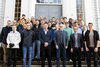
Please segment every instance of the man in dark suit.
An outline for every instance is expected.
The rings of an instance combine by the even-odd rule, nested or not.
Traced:
[[[71,51],[73,54],[73,67],[76,67],[76,62],[78,59],[78,67],[81,67],[81,52],[83,49],[83,39],[81,34],[76,31],[78,31],[78,27],[74,27],[73,30],[74,28],[74,33],[72,34],[70,38],[71,44]]]
[[[4,51],[3,56],[3,65],[2,63],[3,66],[7,64],[7,44],[6,40],[8,33],[12,30],[11,25],[11,21],[9,19],[7,22],[7,26],[2,28],[1,35],[1,42],[3,43],[2,48],[3,46],[3,53]]]
[[[91,58],[91,54],[93,56],[94,60],[94,67],[99,67],[97,66],[98,64],[98,51],[99,39],[99,35],[97,31],[93,29],[93,23],[90,23],[88,24],[89,30],[86,31],[85,36],[85,45],[87,56],[86,54],[87,58],[87,67],[91,67],[91,60],[90,62]]]
[[[43,49],[41,49],[42,51],[41,55],[42,53],[42,63],[41,67],[45,67],[45,59],[47,54],[48,64],[49,65],[47,66],[52,67],[51,60],[51,45],[52,39],[52,35],[50,30],[48,30],[48,24],[46,22],[43,26],[43,29],[40,33],[40,40],[42,44],[41,48]]]
[[[60,24],[60,30],[56,31],[55,36],[55,41],[56,49],[57,53],[56,51],[57,55],[56,53],[57,61],[57,67],[60,67],[60,55],[62,55],[61,58],[62,56],[63,63],[63,67],[66,67],[66,51],[67,47],[68,43],[67,45],[68,39],[67,32],[66,32],[62,29],[64,29],[64,24]]]

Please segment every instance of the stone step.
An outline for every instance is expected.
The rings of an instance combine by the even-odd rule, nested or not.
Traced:
[[[39,64],[37,61],[32,61],[32,65],[41,65],[41,61]],[[73,62],[71,61],[66,61],[66,65],[73,65]],[[17,61],[17,63],[15,64],[19,65],[23,65],[23,62],[21,61]],[[82,61],[82,65],[86,65],[87,64],[86,61]],[[56,65],[56,61],[52,61],[52,65]],[[45,65],[49,64],[47,63],[49,62],[45,61]],[[60,62],[61,66],[63,63],[61,60]],[[93,66],[93,61],[91,63]],[[100,63],[99,64],[100,66]],[[0,65],[1,65],[1,64],[0,63]]]
[[[41,67],[41,65],[31,65],[31,67]],[[66,65],[66,67],[73,67],[73,65]],[[15,67],[23,67],[23,65],[18,65]],[[82,67],[88,67],[86,65],[82,65]],[[56,67],[56,65],[52,65],[52,67]],[[48,65],[45,65],[45,67],[48,67]],[[61,64],[60,67],[63,67]],[[94,67],[92,64],[91,67]],[[7,67],[8,66],[4,66],[2,67]],[[0,66],[1,67],[3,66],[0,65]],[[100,65],[97,66],[100,67]]]

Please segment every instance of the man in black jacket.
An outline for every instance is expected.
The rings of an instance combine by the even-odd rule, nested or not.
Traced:
[[[22,39],[21,37],[22,41],[23,45],[22,44],[23,54],[23,63],[24,67],[26,67],[26,64],[27,54],[28,52],[28,67],[31,67],[32,56],[32,52],[33,48],[31,47],[33,47],[33,43],[35,38],[35,34],[33,30],[31,30],[31,26],[30,23],[27,23],[27,28],[22,31]]]
[[[32,58],[33,60],[35,55],[36,57],[38,62],[39,60],[40,62],[40,49],[41,45],[40,36],[40,32],[42,29],[40,25],[39,26],[39,22],[36,18],[35,23],[37,24],[33,25],[32,29],[35,33],[35,41],[33,43],[33,54]],[[35,53],[35,49],[36,51],[36,56]],[[36,48],[37,48],[37,49],[36,50]]]
[[[2,59],[3,52],[1,40],[1,32],[0,35],[0,64],[3,62],[1,61]]]
[[[98,51],[99,39],[99,35],[97,31],[95,30],[93,30],[93,23],[88,23],[89,30],[86,31],[85,36],[85,45],[87,53],[87,67],[91,67],[91,63],[90,58],[91,60],[91,55],[93,55],[94,59],[94,67],[97,67],[98,63],[98,53],[97,55]]]
[[[40,34],[40,40],[42,44],[41,49],[42,47],[42,54],[41,52],[42,58],[42,66],[40,67],[45,67],[45,60],[47,54],[48,63],[48,66],[51,67],[52,67],[51,60],[51,46],[52,38],[52,34],[50,30],[48,30],[48,24],[46,22],[43,26],[43,29]]]
[[[77,30],[78,32],[78,27],[74,27],[73,30],[74,28],[74,32],[71,36],[70,39],[71,43],[70,41],[71,45],[71,51],[73,54],[73,67],[76,67],[76,62],[78,58],[78,67],[81,67],[81,51],[83,51],[83,41],[82,34],[78,33]]]
[[[3,44],[3,53],[4,51],[3,58],[3,64],[4,66],[7,62],[7,44],[6,40],[8,33],[12,30],[11,25],[11,21],[9,19],[7,22],[7,26],[2,28],[1,35],[1,41]]]

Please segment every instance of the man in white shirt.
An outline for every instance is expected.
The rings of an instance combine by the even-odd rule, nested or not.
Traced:
[[[19,49],[19,44],[21,40],[21,37],[19,32],[17,31],[16,30],[17,26],[15,25],[12,26],[12,30],[9,34],[8,32],[7,41],[7,47],[9,52],[8,53],[8,65],[6,66],[10,67],[10,65],[13,65],[13,67],[16,67],[16,61],[17,49]],[[12,63],[12,61],[13,61],[13,62]]]

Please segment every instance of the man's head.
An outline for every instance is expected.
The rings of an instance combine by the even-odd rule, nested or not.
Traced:
[[[48,24],[46,23],[44,23],[43,27],[44,29],[48,29]]]
[[[73,19],[71,18],[69,18],[69,22],[73,22]]]
[[[56,24],[56,30],[59,30],[60,26],[59,28],[59,24]]]
[[[60,18],[60,22],[63,22],[63,18]]]
[[[52,21],[55,22],[55,17],[52,17]]]
[[[13,22],[13,25],[17,25],[17,21],[15,19]]]
[[[77,32],[78,28],[79,27],[74,26],[73,28],[75,33]]]
[[[74,26],[77,27],[79,26],[77,22],[74,22]]]
[[[17,25],[12,25],[12,30],[14,33],[17,29]]]
[[[22,18],[25,19],[26,17],[26,15],[24,14],[22,14]]]
[[[88,23],[88,26],[90,30],[93,29],[93,23],[89,22],[91,23]]]
[[[64,24],[60,24],[59,26],[60,30],[62,30],[66,27],[65,26]]]
[[[66,22],[67,22],[67,17],[63,17],[63,21]]]
[[[7,22],[7,26],[11,26],[11,21],[9,19]]]
[[[26,29],[29,30],[31,30],[31,24],[29,23],[25,24],[27,25]]]
[[[35,21],[37,27],[39,24],[39,20],[37,19]]]
[[[40,16],[40,20],[44,19],[43,18],[43,16]]]
[[[67,29],[69,27],[69,23],[67,21],[66,26]]]

